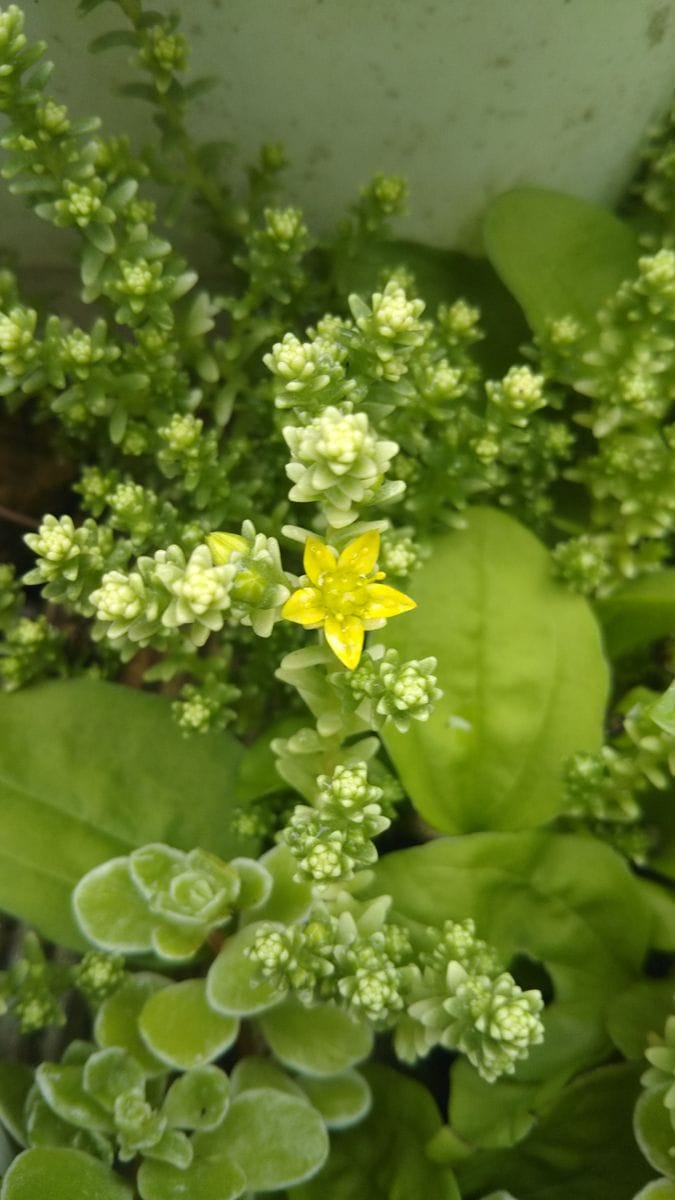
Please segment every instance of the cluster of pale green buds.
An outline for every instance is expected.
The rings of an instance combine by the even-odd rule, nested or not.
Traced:
[[[26,535],[25,541],[37,557],[36,566],[24,576],[25,583],[41,585],[45,597],[56,602],[69,604],[89,616],[95,609],[89,594],[99,581],[113,551],[113,539],[111,530],[88,519],[76,528],[70,516],[55,517],[49,514],[44,517],[37,533]]]
[[[137,560],[136,569],[128,572],[114,570],[104,574],[99,586],[90,596],[98,622],[97,636],[107,635],[112,641],[124,637],[145,646],[160,632],[186,627],[186,636],[193,645],[202,646],[211,633],[222,628],[231,603],[230,590],[237,569],[232,565],[214,565],[208,546],[200,545],[193,550],[188,559],[178,545],[158,551],[152,556],[142,556]]]
[[[561,542],[553,549],[552,554],[556,572],[562,580],[574,590],[586,595],[593,595],[599,593],[613,580],[613,568],[607,560],[608,547],[606,538],[601,534],[582,534],[577,537]]]
[[[378,438],[365,413],[353,411],[350,402],[339,406],[329,406],[305,425],[284,427],[283,435],[292,453],[292,459],[285,469],[293,484],[288,496],[295,503],[319,502],[330,525],[341,529],[356,520],[360,508],[384,496],[383,478],[398,450],[398,443]],[[386,496],[390,499],[404,491],[404,483],[388,485]]]
[[[349,303],[361,340],[361,348],[368,350],[372,358],[372,371],[375,377],[394,383],[398,382],[407,371],[411,354],[426,341],[429,331],[429,325],[420,319],[425,306],[420,298],[409,299],[399,281],[389,280],[382,292],[372,294],[370,307],[357,295],[349,296]]]
[[[245,953],[257,966],[261,976],[283,991],[291,989],[305,1005],[331,1000],[360,1017],[365,1017],[378,1028],[385,1028],[396,1022],[405,1004],[405,995],[416,973],[410,963],[412,948],[405,930],[385,922],[385,906],[380,898],[355,917],[350,911],[344,910],[337,914],[318,909],[312,912],[305,924],[286,927],[268,922],[260,922],[253,942]]]
[[[445,338],[451,346],[467,345],[479,340],[482,336],[479,326],[481,316],[480,309],[461,299],[449,306],[441,305],[438,311],[438,321]]]
[[[533,372],[529,366],[512,366],[501,381],[487,381],[485,387],[489,402],[509,424],[525,427],[530,416],[547,403],[544,391],[544,376]]]
[[[34,343],[37,315],[35,310],[19,305],[11,308],[8,313],[0,313],[0,365],[7,376],[6,380],[0,378],[0,395],[14,386],[14,381],[24,376],[34,363],[38,353]]]
[[[345,370],[335,344],[320,337],[302,343],[293,333],[287,332],[281,341],[274,344],[271,351],[264,356],[263,361],[275,378],[274,389],[275,404],[278,409],[295,408],[310,412],[329,405],[343,398],[349,388],[345,375]]]
[[[381,790],[367,782],[367,764],[359,763],[353,766],[337,765],[332,777],[320,776],[317,782],[317,794],[314,807],[297,805],[281,835],[298,864],[297,878],[322,886],[344,882],[352,878],[358,870],[377,861],[377,851],[371,839],[383,832],[391,823],[380,807]]]
[[[399,653],[393,649],[386,650],[381,646],[374,646],[365,653],[358,667],[346,677],[345,681],[357,703],[356,714],[376,729],[390,722],[402,733],[409,728],[411,720],[427,721],[442,694],[438,687],[435,673],[437,662],[434,657],[401,662]]]
[[[664,1103],[668,1109],[674,1126],[673,1111],[675,1104],[675,1016],[669,1016],[666,1022],[663,1037],[658,1039],[652,1036],[650,1045],[645,1054],[650,1066],[641,1078],[642,1084],[649,1090],[663,1092]]]
[[[380,567],[386,574],[402,579],[408,578],[421,564],[423,555],[418,544],[411,535],[411,531],[404,529],[392,529],[384,532],[381,540],[379,560]]]
[[[634,759],[621,753],[612,746],[604,746],[598,753],[578,752],[567,763],[564,774],[566,811],[571,817],[607,822],[630,823],[640,818],[641,810],[635,796],[635,791],[639,784],[639,774]]]
[[[514,1073],[517,1061],[527,1056],[530,1047],[543,1041],[544,1031],[540,1016],[543,1006],[542,995],[536,990],[523,991],[508,973],[500,970],[496,955],[485,943],[475,937],[475,925],[470,920],[459,924],[447,922],[442,931],[428,930],[429,936],[436,945],[422,957],[422,967],[407,1005],[407,1013],[396,1032],[397,1052],[402,1059],[411,1061],[438,1045],[464,1052],[482,1077],[491,1083],[501,1075]]]

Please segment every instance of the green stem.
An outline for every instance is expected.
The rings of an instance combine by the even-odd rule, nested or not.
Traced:
[[[230,207],[224,191],[208,174],[203,168],[185,126],[181,107],[170,94],[171,89],[164,93],[155,88],[155,101],[173,134],[187,169],[187,176],[194,189],[201,197],[213,214],[219,227],[228,234],[232,234],[234,225]],[[142,35],[142,27],[143,9],[141,0],[115,0],[140,39]]]

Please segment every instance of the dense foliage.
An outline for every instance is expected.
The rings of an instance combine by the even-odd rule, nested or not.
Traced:
[[[60,464],[50,513],[22,501],[0,514],[29,531],[0,568],[0,906],[32,928],[0,977],[8,1049],[0,1063],[1,1200],[90,1196],[103,1200],[229,1200],[280,1191],[294,1200],[375,1198],[629,1200],[675,1197],[675,823],[675,691],[670,687],[675,616],[675,139],[669,119],[649,137],[637,179],[618,216],[571,197],[526,187],[497,198],[485,215],[485,261],[396,239],[391,224],[408,202],[403,179],[376,175],[332,235],[317,239],[280,197],[283,149],[268,144],[248,172],[244,197],[224,173],[217,146],[195,144],[188,131],[189,101],[205,84],[184,81],[189,48],[177,25],[134,0],[114,0],[126,21],[91,47],[128,46],[137,73],[127,90],[153,104],[160,144],[144,151],[71,114],[50,93],[44,47],[27,41],[19,7],[0,8],[1,173],[39,218],[77,235],[80,305],[65,296],[60,314],[5,267],[0,274],[0,389],[7,432],[30,430],[37,459]],[[186,256],[197,228],[208,237],[214,277],[201,284]]]

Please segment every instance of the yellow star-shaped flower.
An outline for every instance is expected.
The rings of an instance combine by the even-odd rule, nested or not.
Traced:
[[[317,539],[309,538],[305,544],[304,567],[310,584],[295,591],[280,610],[282,617],[308,628],[323,628],[326,641],[342,664],[352,671],[358,665],[363,647],[365,630],[377,627],[383,620],[416,608],[416,603],[403,593],[379,582],[385,573],[375,571],[380,543],[380,533],[374,530],[360,535],[348,544],[338,557],[329,546]]]

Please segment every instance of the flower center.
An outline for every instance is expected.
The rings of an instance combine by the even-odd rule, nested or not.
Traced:
[[[345,617],[357,614],[366,606],[368,599],[367,577],[342,569],[324,573],[321,582],[321,591],[323,603],[328,612],[336,615]]]

